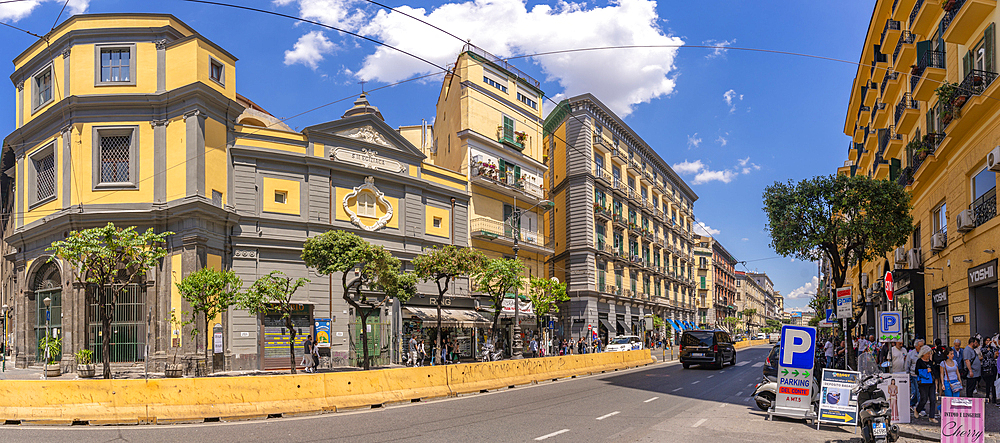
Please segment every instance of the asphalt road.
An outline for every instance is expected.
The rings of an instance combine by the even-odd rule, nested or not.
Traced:
[[[411,441],[458,442],[526,441],[565,442],[594,441],[731,442],[762,441],[777,442],[830,441],[848,440],[856,436],[853,428],[824,427],[820,432],[800,420],[779,419],[767,421],[748,396],[761,376],[761,367],[770,345],[739,351],[737,366],[727,366],[722,370],[695,367],[685,370],[677,363],[658,364],[635,369],[466,396],[366,410],[311,416],[239,422],[178,425],[101,427],[37,427],[21,425],[0,426],[0,441],[145,442],[229,442],[260,441],[277,442],[346,441],[358,442]]]

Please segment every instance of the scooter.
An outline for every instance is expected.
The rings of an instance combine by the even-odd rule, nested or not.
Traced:
[[[777,387],[777,380],[764,376],[762,380],[756,385],[752,395],[759,409],[766,412],[770,409],[776,399]]]
[[[867,376],[860,382],[858,386],[852,389],[852,395],[856,394],[860,405],[858,418],[861,428],[863,438],[865,443],[881,443],[898,441],[899,429],[897,425],[891,423],[891,414],[890,405],[886,398],[884,393],[878,386],[881,382],[890,378],[888,374],[875,373]]]

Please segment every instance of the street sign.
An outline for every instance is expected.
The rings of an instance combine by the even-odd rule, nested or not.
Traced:
[[[893,301],[894,292],[892,272],[887,271],[885,277],[885,291],[888,301],[891,302]]]
[[[834,314],[834,310],[832,309],[826,309],[826,317],[825,321],[829,323],[833,323],[835,321],[836,317]]]
[[[821,384],[821,390],[818,417],[819,422],[834,423],[840,425],[846,425],[857,426],[858,410],[856,396],[852,396],[851,391],[858,383],[860,376],[859,372],[824,369]]]
[[[778,392],[774,408],[771,414],[797,418],[806,418],[813,417],[811,405],[811,395],[814,388],[812,375],[814,367],[816,336],[816,328],[807,326],[782,325],[778,361]]]
[[[880,312],[878,316],[878,342],[893,342],[902,341],[902,319],[900,311],[887,311],[885,312]]]
[[[837,319],[846,319],[852,317],[852,304],[853,302],[851,292],[851,288],[847,287],[848,288],[840,288],[836,289],[837,301]]]

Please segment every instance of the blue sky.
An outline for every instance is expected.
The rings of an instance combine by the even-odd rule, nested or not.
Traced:
[[[543,83],[542,88],[554,100],[590,91],[615,110],[699,193],[694,214],[737,259],[748,263],[736,269],[767,272],[786,299],[786,309],[805,307],[814,285],[817,265],[778,257],[770,247],[760,200],[764,187],[774,182],[831,173],[846,159],[847,138],[842,132],[850,89],[856,69],[854,64],[762,52],[702,49],[690,45],[721,45],[802,53],[857,62],[874,2],[864,1],[631,0],[566,3],[508,0],[437,2],[379,1],[424,19],[495,54],[508,58],[562,49],[624,45],[685,45],[680,48],[625,49],[519,58],[513,63]],[[285,121],[295,129],[339,118],[360,91],[363,79],[368,90],[437,70],[433,66],[332,30],[266,14],[180,1],[69,0],[61,21],[73,13],[154,12],[173,14],[237,57],[237,91],[282,119],[328,105]],[[389,43],[442,66],[453,62],[462,43],[440,31],[362,0],[231,0],[239,4],[315,20]],[[433,120],[440,76],[370,92],[370,98],[393,127]],[[51,28],[64,0],[28,0],[0,4],[0,21],[42,35]],[[0,59],[11,60],[36,39],[30,35],[0,26]],[[0,134],[13,131],[14,86],[9,84],[0,111]]]

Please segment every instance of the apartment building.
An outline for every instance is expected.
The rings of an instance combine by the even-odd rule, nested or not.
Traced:
[[[1000,18],[995,1],[963,0],[940,2],[921,0],[876,1],[850,95],[844,131],[851,139],[847,161],[837,171],[843,174],[865,174],[873,178],[895,180],[911,193],[916,228],[906,245],[862,266],[860,279],[851,282],[856,292],[874,298],[874,309],[902,310],[910,336],[962,340],[973,334],[992,335],[998,332],[997,267],[996,171],[1000,171],[999,127],[1000,107],[997,97],[996,21]],[[879,282],[887,271],[893,271],[896,301],[889,305]]]
[[[713,290],[713,307],[717,321],[716,326],[723,327],[723,320],[728,317],[736,317],[738,309],[735,302],[736,292],[736,282],[735,265],[737,261],[721,244],[713,238],[711,242],[712,254]]]
[[[566,282],[571,299],[560,311],[560,321],[570,337],[581,337],[590,326],[604,337],[641,331],[639,321],[644,315],[656,315],[667,321],[675,332],[694,326],[696,312],[693,267],[693,203],[699,197],[644,140],[597,98],[588,93],[561,101],[545,120],[544,133],[550,168],[546,179],[555,208],[548,218],[548,231],[554,239],[554,253],[550,265],[550,274]]]
[[[735,271],[736,283],[735,303],[737,312],[737,317],[740,321],[737,325],[737,329],[749,334],[759,333],[760,328],[766,326],[765,320],[768,319],[769,297],[767,290],[758,280],[744,272]],[[769,304],[773,305],[773,301]]]
[[[712,328],[719,324],[721,319],[717,317],[717,313],[715,309],[715,298],[713,286],[714,279],[713,268],[712,238],[696,235],[694,246],[694,259],[697,266],[696,275],[696,290],[697,324],[699,328]]]

